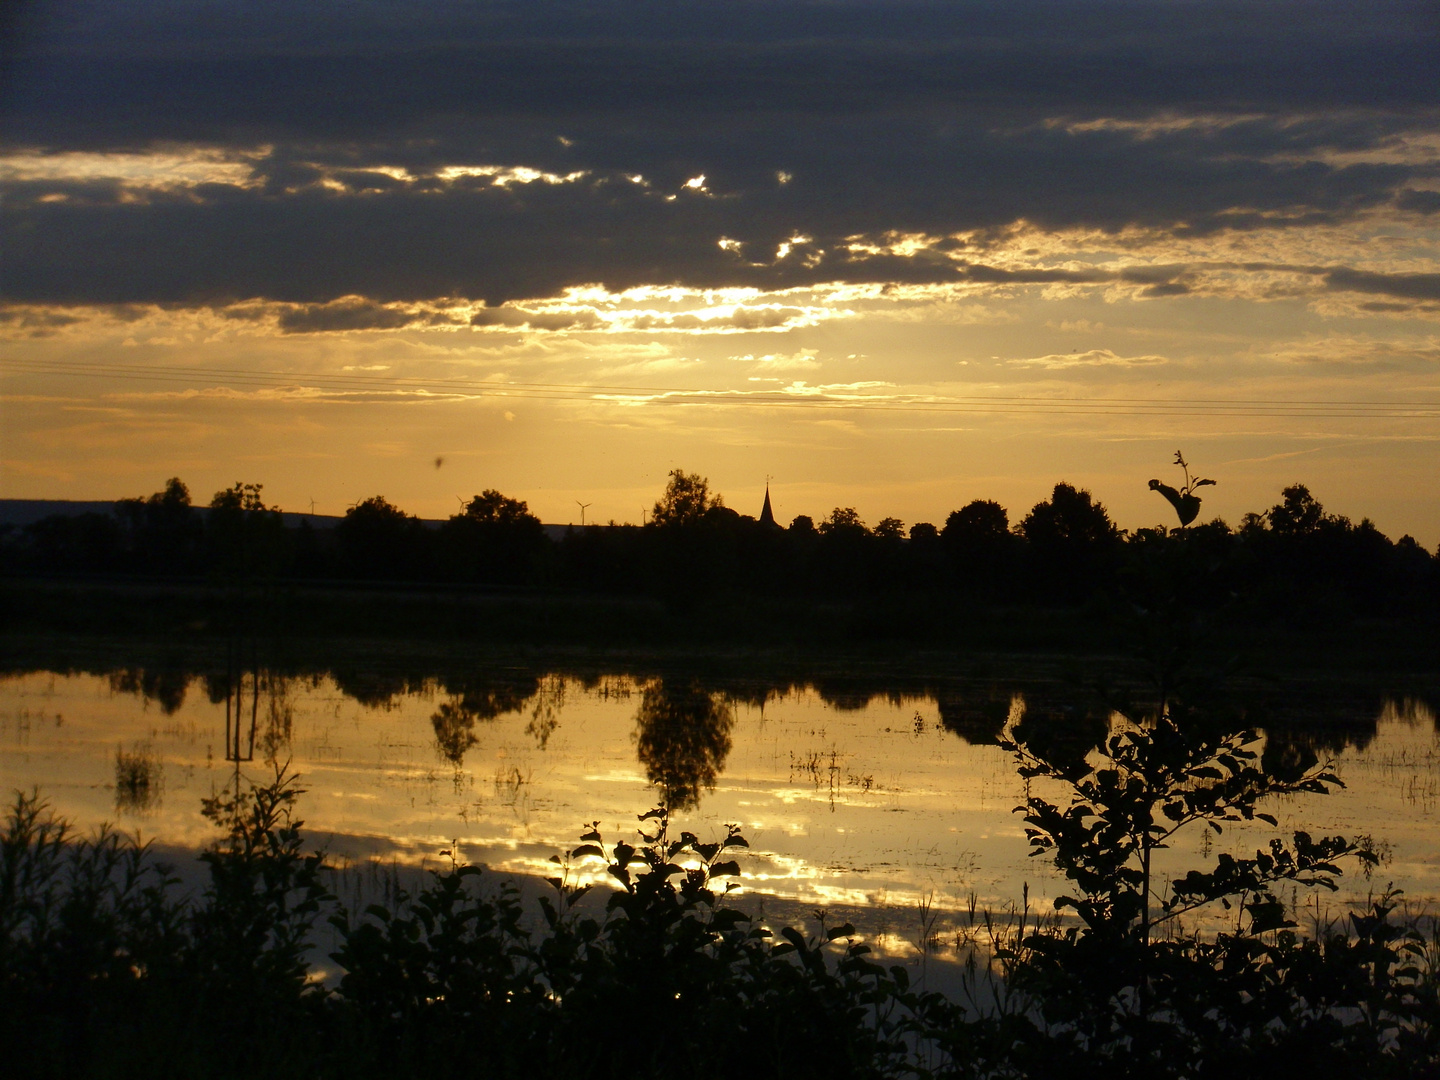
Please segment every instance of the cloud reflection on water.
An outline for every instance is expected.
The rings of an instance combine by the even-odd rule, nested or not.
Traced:
[[[638,814],[663,797],[678,813],[677,822],[703,835],[737,821],[753,845],[745,866],[747,888],[781,902],[824,907],[906,905],[932,894],[938,907],[958,910],[972,891],[996,907],[1016,897],[1028,881],[1034,906],[1045,911],[1059,884],[1049,867],[1028,859],[1016,807],[1024,786],[992,736],[1007,721],[1071,731],[1085,717],[1065,710],[1068,691],[1053,680],[1032,681],[1021,695],[992,677],[926,694],[921,686],[867,684],[859,676],[783,686],[665,677],[586,676],[504,671],[490,674],[378,675],[358,689],[355,677],[261,675],[261,746],[290,757],[308,790],[302,805],[307,831],[337,859],[423,863],[458,838],[467,860],[523,874],[545,869],[549,855],[573,847],[583,823],[598,819],[607,838],[630,838]],[[186,694],[189,674],[132,669],[119,676],[29,673],[0,680],[0,782],[10,789],[37,786],[83,828],[114,819],[174,846],[199,847],[210,835],[197,812],[200,798],[224,783],[223,707],[208,694]],[[1382,871],[1416,899],[1440,898],[1440,862],[1429,839],[1440,815],[1440,748],[1430,705],[1410,699],[1386,702],[1363,718],[1308,735],[1296,722],[1279,725],[1271,738],[1334,745],[1346,792],[1277,809],[1285,826],[1374,834],[1391,842],[1394,862]],[[115,745],[143,745],[164,768],[164,801],[121,798]],[[1249,833],[1226,831],[1226,843],[1249,844]]]

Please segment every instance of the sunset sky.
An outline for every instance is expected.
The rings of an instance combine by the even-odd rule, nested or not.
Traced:
[[[1215,480],[1202,512],[1235,522],[1299,479],[1330,509],[1436,548],[1440,534],[1440,10],[1434,3],[966,2],[319,2],[74,0],[11,5],[0,19],[0,497],[106,499],[152,492],[179,474],[199,501],[241,479],[284,508],[334,514],[372,494],[434,518],[486,487],[526,500],[544,521],[639,520],[674,466],[701,473],[741,512],[758,513],[767,474],[779,519],[853,505],[865,520],[936,521],[973,498],[997,498],[1016,520],[1060,479],[1090,488],[1126,529],[1171,521],[1148,478],[1176,482],[1175,449]]]

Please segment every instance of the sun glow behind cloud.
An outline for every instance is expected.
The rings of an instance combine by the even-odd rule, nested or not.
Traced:
[[[1150,522],[1128,484],[1184,441],[1239,470],[1214,497],[1232,519],[1295,479],[1285,462],[1304,460],[1341,511],[1440,539],[1440,510],[1423,496],[1440,387],[1434,331],[1440,312],[1440,150],[1433,73],[1408,7],[1302,12],[1282,26],[1260,17],[1237,29],[1223,59],[1206,52],[1190,8],[1154,5],[1141,43],[1084,6],[1057,8],[1043,33],[1005,5],[923,6],[898,21],[891,5],[854,4],[845,25],[809,13],[794,33],[742,6],[700,23],[685,4],[643,22],[603,4],[558,32],[536,8],[492,25],[475,11],[360,10],[320,64],[275,65],[274,42],[312,42],[306,8],[249,8],[218,28],[205,8],[173,23],[102,2],[60,22],[31,59],[55,93],[18,87],[0,144],[5,263],[0,269],[0,393],[6,394],[6,492],[113,496],[184,468],[219,484],[249,469],[283,500],[381,486],[422,513],[446,512],[454,483],[511,489],[553,517],[574,491],[629,519],[669,464],[701,469],[727,491],[750,491],[764,474],[791,476],[797,513],[873,499],[873,513],[937,519],[971,495],[1021,508],[1060,478],[1093,485],[1128,525]],[[1174,84],[1131,86],[1136,50],[1150,70],[1172,71]],[[182,85],[152,58],[180,55],[190,63]],[[447,470],[404,471],[444,453]]]
[[[0,155],[0,181],[38,182],[111,180],[138,188],[171,188],[210,184],[248,185],[256,182],[254,158],[268,153],[268,148],[259,149],[254,156],[238,155],[233,151],[199,146],[133,152],[93,152],[75,151],[52,153],[24,151]]]

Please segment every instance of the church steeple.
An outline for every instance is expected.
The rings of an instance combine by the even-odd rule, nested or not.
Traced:
[[[760,524],[771,527],[779,527],[774,517],[772,509],[768,484],[768,478],[767,481],[764,503],[759,520]]]

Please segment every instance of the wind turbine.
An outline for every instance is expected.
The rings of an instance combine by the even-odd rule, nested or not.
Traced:
[[[585,517],[584,519],[585,510],[589,505],[593,505],[593,503],[583,503],[577,500],[575,501],[580,508],[581,514],[581,522],[582,528],[585,524]]]

